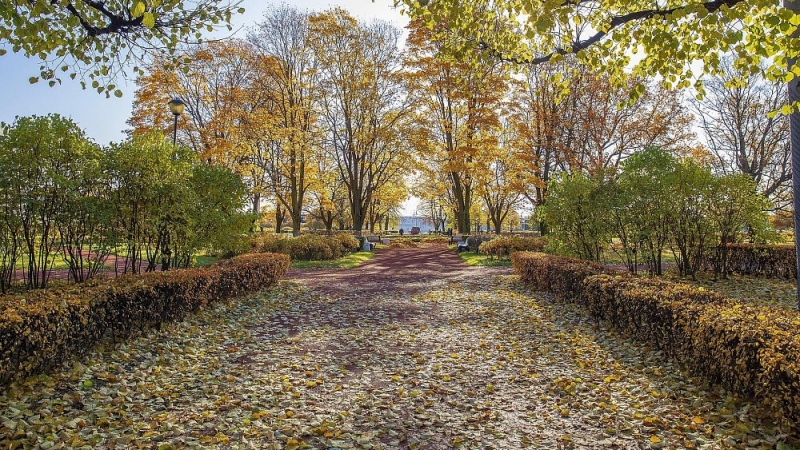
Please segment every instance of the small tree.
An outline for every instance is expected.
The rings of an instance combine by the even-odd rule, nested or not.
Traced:
[[[766,212],[771,206],[771,202],[763,196],[757,193],[758,186],[752,178],[745,174],[732,174],[714,178],[712,183],[708,202],[709,220],[714,226],[718,239],[715,250],[714,267],[715,276],[729,277],[729,245],[740,241],[746,234],[753,239],[770,239],[769,218]]]
[[[31,288],[46,288],[51,266],[64,241],[57,232],[64,224],[73,222],[86,212],[74,204],[74,197],[80,195],[85,186],[85,172],[93,161],[92,153],[97,150],[85,137],[82,131],[70,120],[57,115],[18,118],[0,138],[0,194],[2,201],[2,247],[0,258],[4,263],[3,276],[3,289],[11,282],[18,257],[23,257],[27,284]],[[73,236],[68,235],[66,245],[74,249],[76,243]],[[70,259],[71,267],[75,259]]]
[[[712,174],[709,168],[698,164],[693,161],[686,159],[681,161],[676,168],[672,193],[673,199],[671,206],[673,213],[669,224],[671,231],[671,240],[670,247],[675,257],[679,273],[684,276],[688,275],[694,277],[702,264],[706,247],[714,239],[714,229],[709,220],[708,211],[708,201],[713,180]]]
[[[670,224],[673,212],[672,206],[674,173],[678,162],[673,156],[657,148],[649,148],[630,157],[624,162],[618,183],[609,189],[612,207],[610,211],[614,230],[621,243],[629,270],[635,272],[639,254],[647,264],[649,274],[661,275],[662,253],[670,239]]]
[[[581,173],[563,174],[551,182],[548,188],[549,195],[548,202],[537,209],[537,214],[543,214],[540,218],[547,222],[552,236],[565,245],[568,252],[582,258],[596,261],[600,260],[603,248],[611,242],[612,230],[607,216],[608,204],[608,186],[602,173],[590,177]]]

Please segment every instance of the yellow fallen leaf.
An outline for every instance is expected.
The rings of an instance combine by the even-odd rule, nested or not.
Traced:
[[[657,444],[661,442],[661,439],[658,437],[654,435],[650,437],[650,442],[654,444]]]
[[[699,425],[705,423],[704,419],[700,417],[696,416],[692,418],[692,422]]]

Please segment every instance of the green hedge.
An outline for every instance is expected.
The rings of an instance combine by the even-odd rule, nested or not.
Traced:
[[[287,273],[290,259],[285,255],[271,254],[249,254],[236,257],[206,268],[168,271],[126,276],[108,280],[98,280],[87,283],[0,297],[0,386],[17,379],[48,369],[87,351],[107,335],[115,338],[129,335],[133,331],[179,319],[214,302],[258,291],[272,285]]]
[[[682,362],[694,372],[741,395],[762,400],[776,416],[800,424],[800,334],[800,312],[741,304],[705,289],[668,281],[621,275],[603,274],[601,267],[581,261],[535,253],[515,253],[512,257],[514,267],[521,279],[535,288],[552,292],[563,299],[581,304],[594,316],[609,321],[615,328],[664,351],[668,355]]]

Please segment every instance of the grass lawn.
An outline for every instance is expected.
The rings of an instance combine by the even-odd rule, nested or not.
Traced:
[[[195,257],[195,262],[194,267],[205,267],[210,265],[214,263],[220,259],[219,257],[215,256],[202,255],[202,256],[199,255]]]
[[[356,267],[374,256],[374,252],[368,252],[362,251],[347,255],[341,258],[334,260],[312,261],[292,261],[291,267],[295,269],[308,269],[325,268],[323,269],[336,268],[346,269]]]
[[[493,258],[479,253],[469,252],[462,252],[458,255],[470,266],[486,266],[490,267],[511,266],[511,262],[510,259],[503,259]]]

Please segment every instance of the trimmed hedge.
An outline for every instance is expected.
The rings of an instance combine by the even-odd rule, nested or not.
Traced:
[[[747,244],[729,244],[727,248],[728,258],[727,262],[728,270],[735,273],[749,275],[786,278],[797,278],[796,252],[794,245],[769,245]],[[711,269],[718,265],[714,257],[720,250],[707,252],[712,258],[707,264]]]
[[[258,291],[272,285],[288,272],[290,260],[287,255],[269,254],[249,254],[236,257],[206,268],[188,269],[124,276],[108,280],[95,280],[87,283],[0,297],[0,387],[14,380],[51,368],[87,351],[107,335],[115,338],[129,335],[136,330],[179,319],[214,302]]]
[[[340,258],[345,254],[359,250],[358,239],[348,234],[338,234],[329,236],[310,234],[287,238],[277,235],[263,234],[253,239],[252,245],[256,251],[261,252],[288,254],[292,260],[331,260]]]
[[[597,263],[566,257],[533,252],[514,252],[511,256],[512,266],[523,282],[527,283],[537,290],[552,292],[562,297],[566,297],[580,294],[583,288],[582,283],[585,278],[589,276],[610,272],[610,270]]]
[[[608,321],[617,329],[662,350],[711,382],[719,383],[736,393],[763,401],[777,417],[800,424],[800,336],[796,332],[800,325],[800,312],[747,305],[697,287],[662,280],[600,273],[603,268],[583,261],[534,253],[513,253],[513,265],[522,280],[535,288],[552,292],[560,298],[581,304],[594,316]]]
[[[508,236],[500,236],[481,243],[478,249],[480,253],[493,257],[500,258],[506,258],[510,256],[512,252],[522,251],[543,252],[546,245],[546,240],[536,237]]]

